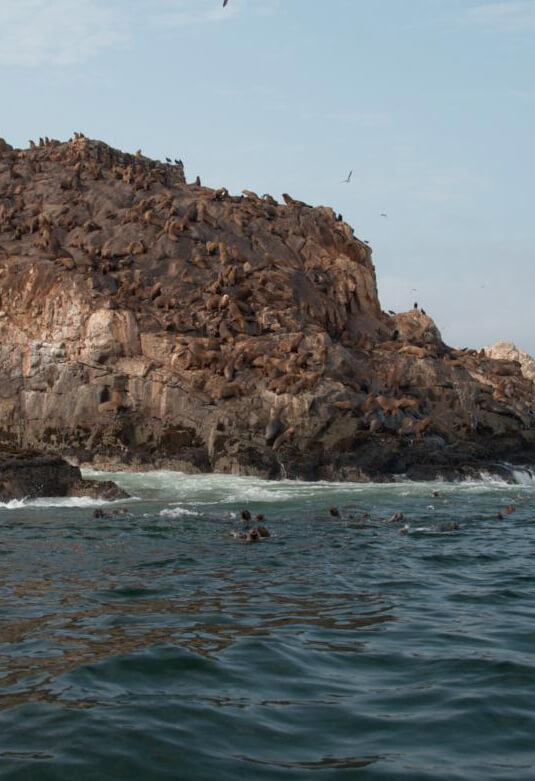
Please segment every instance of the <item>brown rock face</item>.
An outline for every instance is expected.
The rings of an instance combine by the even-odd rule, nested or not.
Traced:
[[[483,349],[487,357],[509,361],[518,361],[520,365],[523,376],[531,380],[535,380],[535,359],[523,350],[517,348],[513,342],[509,341],[501,341]]]
[[[121,152],[77,134],[69,143],[47,141],[23,151],[0,145],[0,443],[13,447],[41,447],[85,461],[248,473],[264,475],[364,479],[413,470],[420,460],[440,466],[529,454],[533,437],[533,386],[514,361],[498,361],[445,347],[432,320],[417,310],[391,317],[381,312],[370,250],[328,207],[313,208],[286,195],[284,205],[246,190],[244,197],[185,183],[182,165],[169,165]]]

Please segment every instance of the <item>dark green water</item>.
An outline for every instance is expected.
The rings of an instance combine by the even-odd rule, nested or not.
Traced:
[[[356,486],[266,483],[252,479],[156,474],[120,476],[118,480],[141,499],[123,504],[130,514],[93,519],[94,506],[76,507],[60,501],[0,508],[0,778],[26,781],[126,779],[318,779],[526,781],[535,779],[535,484]],[[265,514],[272,537],[251,546],[235,541],[229,533],[241,523],[224,515],[245,508]],[[512,502],[517,511],[498,521],[495,513]],[[384,523],[396,510],[405,514],[401,524]],[[339,519],[328,515],[331,504],[341,509]],[[461,524],[459,530],[443,531],[453,520]],[[366,510],[374,522],[358,520]]]

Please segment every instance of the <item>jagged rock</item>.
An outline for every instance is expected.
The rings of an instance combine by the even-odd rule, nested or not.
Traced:
[[[455,350],[445,345],[433,320],[418,309],[392,316],[381,312],[370,248],[329,207],[312,207],[287,195],[284,203],[247,191],[243,197],[185,182],[183,167],[126,154],[76,133],[74,140],[18,150],[0,146],[0,445],[57,451],[78,462],[108,463],[130,467],[159,466],[280,476],[337,479],[378,479],[416,469],[419,462],[438,475],[503,459],[532,459],[535,428],[533,384],[515,360],[500,360],[469,350]]]
[[[31,451],[2,451],[0,455],[0,502],[5,503],[15,499],[32,499],[40,497],[72,497],[89,496],[96,499],[111,501],[128,497],[129,496],[112,481],[83,480],[79,468],[71,465],[64,459]]]
[[[513,361],[517,361],[520,365],[523,376],[531,380],[535,381],[535,359],[523,350],[518,349],[514,343],[510,341],[501,341],[483,349],[485,354],[491,358],[500,360]]]

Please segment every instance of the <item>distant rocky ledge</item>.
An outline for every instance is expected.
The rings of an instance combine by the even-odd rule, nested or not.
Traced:
[[[111,481],[83,480],[80,470],[59,457],[48,456],[30,451],[9,452],[9,451],[0,452],[0,502],[5,503],[15,499],[33,499],[43,497],[89,497],[99,500],[111,501],[127,498],[128,494]]]
[[[370,248],[332,208],[311,206],[284,193],[282,201],[246,190],[239,196],[186,181],[183,166],[123,152],[77,133],[69,142],[43,139],[21,150],[0,141],[0,445],[12,450],[30,448],[67,457],[72,462],[132,469],[163,467],[192,471],[325,480],[383,480],[405,475],[413,479],[453,479],[486,471],[502,474],[502,462],[535,463],[535,386],[515,353],[495,355],[447,346],[433,320],[417,304],[405,313],[382,312]],[[400,267],[411,247],[399,247]]]

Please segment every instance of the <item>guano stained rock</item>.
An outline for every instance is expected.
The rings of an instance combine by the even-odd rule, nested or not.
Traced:
[[[158,467],[292,477],[357,480],[384,479],[406,473],[414,477],[459,476],[503,460],[532,461],[535,427],[533,382],[522,374],[519,363],[446,346],[433,320],[418,309],[392,316],[381,312],[370,248],[328,207],[312,207],[285,194],[284,203],[247,191],[241,196],[186,183],[183,167],[121,152],[77,133],[69,142],[47,141],[22,151],[0,141],[0,445],[11,448],[37,448],[96,465],[135,468]]]

